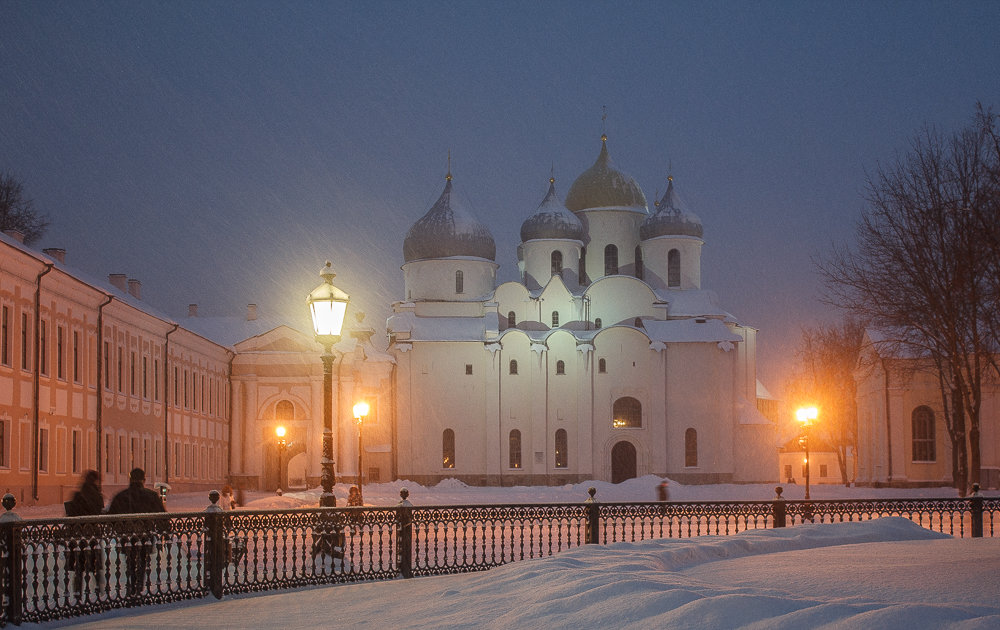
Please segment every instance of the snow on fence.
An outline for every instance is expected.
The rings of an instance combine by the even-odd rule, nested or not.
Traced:
[[[806,522],[862,521],[885,516],[903,516],[926,528],[961,537],[1000,536],[1000,499],[974,495],[961,499],[893,499],[785,501],[779,487],[774,501],[720,502],[598,503],[591,488],[591,499],[579,504],[413,506],[405,500],[396,507],[330,508],[222,511],[213,506],[204,512],[18,520],[10,513],[0,517],[0,584],[2,591],[0,626],[82,616],[112,609],[247,592],[271,591],[302,586],[477,571],[515,561],[548,556],[585,544],[740,533],[749,529],[792,526]]]

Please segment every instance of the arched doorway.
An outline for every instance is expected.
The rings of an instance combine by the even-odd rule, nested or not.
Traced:
[[[611,454],[612,483],[619,483],[637,476],[636,451],[635,447],[628,441],[620,441],[613,446]]]

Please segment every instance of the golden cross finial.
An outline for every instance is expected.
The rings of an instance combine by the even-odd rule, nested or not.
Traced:
[[[606,130],[607,108],[605,104],[602,108],[602,142],[606,142],[607,139]]]
[[[554,176],[554,162],[553,162],[550,169],[550,183],[554,183],[555,179]]]
[[[447,169],[446,180],[450,181],[452,180],[451,165],[451,160],[450,149],[448,149],[447,156]]]

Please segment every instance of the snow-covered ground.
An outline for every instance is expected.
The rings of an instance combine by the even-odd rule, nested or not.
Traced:
[[[584,546],[548,558],[514,563],[481,573],[313,588],[269,594],[234,596],[126,610],[45,625],[49,627],[112,628],[548,628],[908,628],[1000,629],[1000,539],[956,539],[923,529],[902,518],[885,518],[867,522],[808,525],[769,530],[754,530],[735,535]],[[654,499],[656,478],[646,477],[615,485],[593,482],[555,488],[473,488],[449,481],[429,489],[404,481],[365,487],[366,504],[391,505],[398,502],[398,488],[408,487],[413,504],[557,502],[582,501],[589,486],[597,487],[599,501],[644,501]],[[773,486],[671,486],[671,500],[752,500],[773,498]],[[897,490],[813,486],[812,498],[952,497],[953,489]],[[279,496],[260,494],[247,495],[249,508],[274,508],[316,504],[316,490]],[[173,511],[199,509],[208,502],[202,494],[172,496],[168,503]],[[49,507],[19,509],[25,517],[45,517]],[[791,486],[784,492],[788,499],[801,498],[803,488]],[[337,486],[342,501],[348,486]]]

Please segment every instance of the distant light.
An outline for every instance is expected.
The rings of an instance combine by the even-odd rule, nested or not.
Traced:
[[[369,413],[370,407],[368,403],[364,401],[362,401],[355,404],[353,408],[354,417],[360,422],[362,418],[366,417]]]
[[[797,420],[804,425],[808,425],[812,421],[818,419],[818,409],[814,406],[809,407],[805,407],[797,409],[796,414]]]
[[[275,432],[277,437],[281,438],[285,437],[286,433],[286,428],[283,426],[280,426],[276,427]]]

